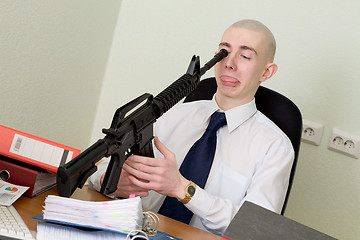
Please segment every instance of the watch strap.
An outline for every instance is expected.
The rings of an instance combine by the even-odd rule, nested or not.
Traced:
[[[186,204],[191,200],[194,195],[196,188],[196,184],[191,181],[190,181],[185,190],[185,198],[181,200],[179,200],[181,203]],[[192,194],[190,194],[189,189],[190,188],[194,188],[194,192],[193,190]]]

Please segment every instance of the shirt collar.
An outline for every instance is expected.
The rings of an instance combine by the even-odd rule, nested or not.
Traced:
[[[227,124],[229,131],[230,132],[237,128],[239,126],[247,120],[257,112],[256,104],[255,103],[255,99],[252,100],[252,101],[248,103],[225,111],[226,118],[227,120]],[[215,100],[215,95],[214,95],[211,101],[211,105],[209,106],[206,116],[208,120],[212,114],[217,111],[224,112],[224,111],[220,109]]]

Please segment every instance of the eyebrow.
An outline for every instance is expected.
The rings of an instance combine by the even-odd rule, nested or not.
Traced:
[[[258,55],[256,50],[253,48],[245,45],[241,45],[239,48],[243,50],[249,50],[253,52],[257,55]],[[230,49],[230,44],[226,42],[222,42],[218,45],[221,47],[222,46],[229,47]]]

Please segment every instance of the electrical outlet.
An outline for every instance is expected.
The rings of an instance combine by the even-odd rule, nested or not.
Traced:
[[[339,152],[357,159],[360,155],[360,137],[340,130],[335,128],[333,128],[332,133],[329,139],[329,141],[328,148],[335,151]]]
[[[322,136],[323,134],[323,130],[324,128],[322,124],[318,123],[303,119],[303,125],[302,140],[305,142],[318,146],[320,145]]]

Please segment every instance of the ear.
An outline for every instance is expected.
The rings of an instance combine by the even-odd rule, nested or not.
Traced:
[[[263,82],[270,78],[276,73],[278,68],[277,64],[273,63],[268,63],[266,66],[265,70],[260,81],[261,82]]]

